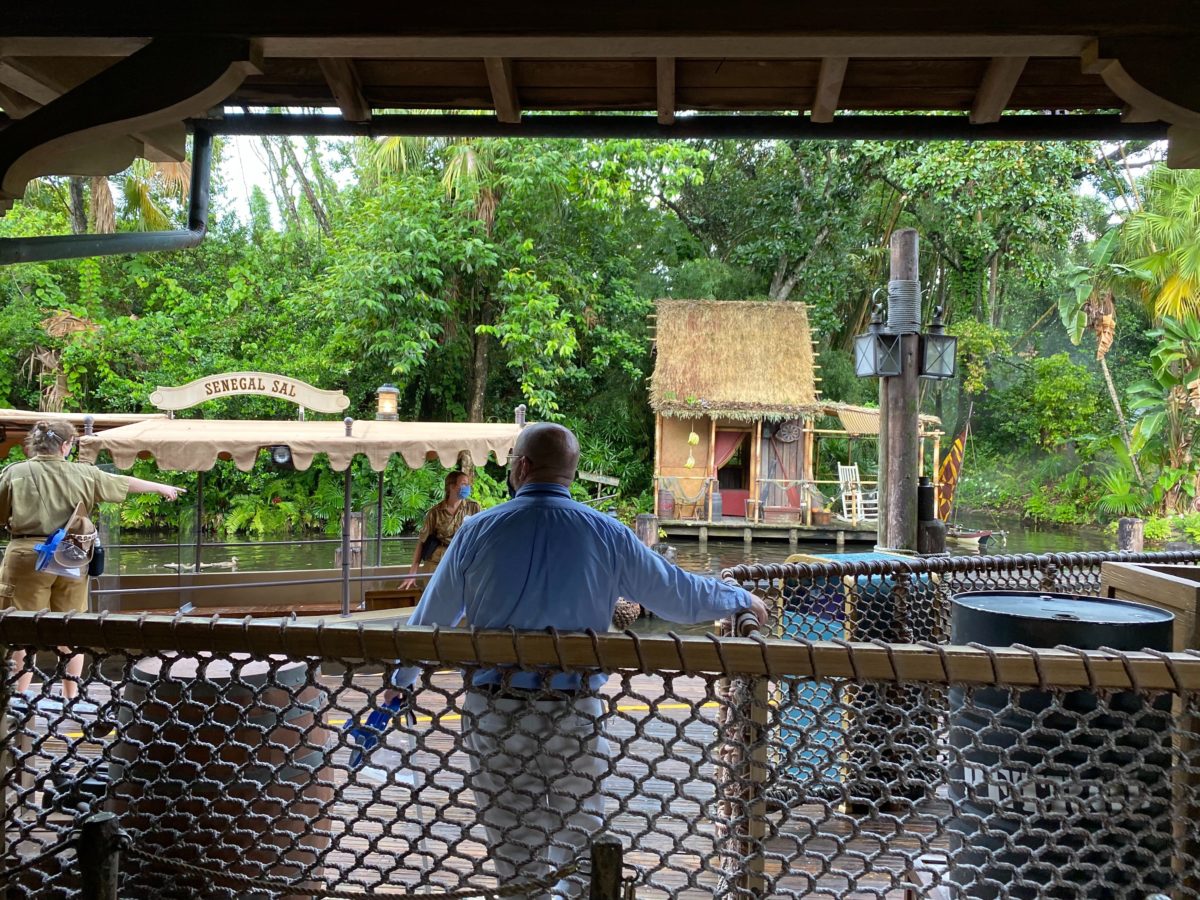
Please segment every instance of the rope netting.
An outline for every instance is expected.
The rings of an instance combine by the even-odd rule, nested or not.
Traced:
[[[639,896],[895,896],[1046,897],[1200,895],[1200,655],[947,646],[945,601],[961,589],[1030,587],[1063,590],[1096,593],[1100,561],[1060,557],[1010,563],[794,566],[731,570],[727,576],[751,584],[773,609],[771,628],[752,638],[494,632],[122,616],[68,616],[10,613],[0,616],[0,644],[27,651],[23,667],[10,672],[0,767],[4,830],[0,868],[13,897],[74,897],[82,891],[76,858],[65,841],[82,818],[102,810],[116,813],[130,851],[121,856],[121,897],[261,897],[494,893],[537,882],[540,895],[578,896],[587,890],[580,864],[600,832],[619,838]],[[87,650],[80,691],[94,705],[40,703],[66,672],[69,647]],[[388,683],[399,662],[420,667],[416,689],[396,692]],[[34,673],[33,697],[10,696],[24,671]]]

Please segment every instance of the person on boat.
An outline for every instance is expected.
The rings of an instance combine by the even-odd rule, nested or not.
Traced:
[[[38,570],[38,551],[34,548],[67,524],[78,504],[90,512],[99,501],[122,502],[129,493],[156,493],[173,502],[185,490],[174,486],[106,472],[94,466],[66,460],[76,440],[75,428],[66,420],[45,420],[35,423],[24,444],[28,459],[0,470],[0,526],[7,528],[12,537],[0,563],[0,607],[28,611],[48,610],[60,613],[86,611],[88,604],[88,580],[84,572],[80,578]],[[82,654],[72,654],[67,662],[61,690],[68,712],[95,713],[95,707],[78,697],[78,681],[84,662]],[[34,671],[24,669],[24,651],[12,652],[13,670],[19,673],[14,696],[9,700],[13,708],[28,707],[33,698],[29,693]],[[46,713],[59,712],[63,702],[47,696],[37,700],[38,709]],[[71,649],[63,647],[59,651],[67,655]]]
[[[619,595],[638,602],[664,619],[684,623],[710,621],[749,611],[763,624],[768,616],[763,602],[741,588],[684,571],[640,543],[631,529],[569,496],[579,457],[579,441],[566,427],[539,422],[523,429],[509,458],[509,479],[515,498],[464,521],[410,619],[411,625],[455,625],[464,615],[472,628],[606,632]],[[506,667],[478,669],[470,678],[463,704],[463,738],[470,761],[468,778],[502,885],[518,877],[542,880],[585,853],[589,839],[602,825],[605,806],[603,780],[612,767],[602,725],[607,707],[599,693],[608,678],[605,674],[545,673]],[[394,699],[415,685],[422,669],[407,666],[393,674]],[[548,893],[554,896],[578,896],[582,885],[567,878]]]
[[[464,472],[455,470],[448,473],[445,480],[443,499],[426,513],[413,556],[410,574],[415,576],[424,560],[437,566],[454,536],[467,518],[481,511],[479,502],[469,499],[472,489],[471,478]],[[416,578],[409,578],[402,583],[402,588],[410,589],[416,586]]]

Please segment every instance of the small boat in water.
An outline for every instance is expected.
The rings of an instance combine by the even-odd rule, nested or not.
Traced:
[[[949,527],[946,534],[946,542],[962,547],[977,548],[981,553],[987,551],[989,541],[999,541],[1002,545],[1006,542],[1007,532],[991,530],[970,530],[957,525]]]

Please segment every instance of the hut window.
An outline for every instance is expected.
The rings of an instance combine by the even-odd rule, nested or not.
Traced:
[[[728,460],[718,471],[718,487],[723,490],[743,490],[749,488],[749,475],[746,452],[748,441],[742,440],[737,446]]]

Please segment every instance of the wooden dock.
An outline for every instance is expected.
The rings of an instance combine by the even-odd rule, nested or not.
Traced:
[[[848,543],[876,544],[877,534],[875,523],[834,522],[827,525],[807,525],[799,523],[781,523],[749,522],[743,518],[728,517],[714,522],[673,519],[660,521],[659,526],[670,537],[684,537],[703,542],[709,539],[740,539],[747,543],[757,540],[785,541],[794,546],[804,543],[836,544],[841,547]]]
[[[682,676],[637,675],[610,678],[607,731],[614,757],[621,760],[604,786],[609,799],[607,829],[632,847],[624,859],[642,872],[638,898],[702,898],[721,892],[722,873],[715,814],[717,779],[713,748],[718,738],[717,708],[709,681]],[[468,761],[459,744],[460,716],[456,705],[462,679],[454,672],[443,672],[418,696],[411,763],[414,777],[383,786],[357,779],[348,768],[349,749],[339,741],[329,758],[336,797],[326,826],[331,832],[323,871],[330,887],[363,888],[376,895],[404,894],[419,886],[450,891],[495,884],[471,793],[464,788]],[[944,838],[935,836],[948,808],[943,800],[932,798],[907,810],[901,820],[891,815],[869,816],[815,803],[768,814],[765,874],[774,881],[773,894],[902,898],[907,887],[923,892],[910,874],[930,853],[946,850]],[[48,734],[44,719],[34,718],[33,754],[22,761],[33,769],[25,784],[40,783],[52,761],[69,754],[82,763],[96,759],[115,734],[95,742],[69,722]],[[381,691],[381,677],[359,669],[353,677],[322,676],[330,701],[322,720],[333,731],[341,731],[350,710],[365,708],[368,695]],[[6,808],[8,845],[27,855],[56,840],[43,813],[29,840],[17,842],[12,816],[28,821],[40,813],[41,790]],[[92,699],[104,702],[101,686],[93,683],[87,690]],[[70,828],[68,817],[59,815],[51,828]]]

